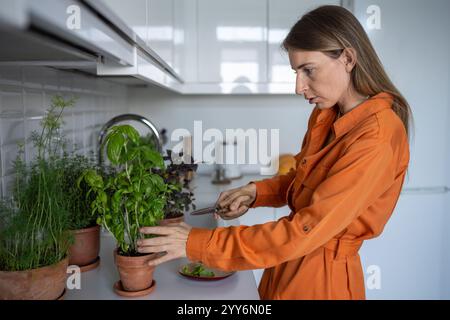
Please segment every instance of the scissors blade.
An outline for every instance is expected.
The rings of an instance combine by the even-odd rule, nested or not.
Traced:
[[[191,211],[191,215],[198,215],[209,214],[217,212],[219,209],[220,208],[216,205],[208,207],[201,209],[196,210],[192,212]]]

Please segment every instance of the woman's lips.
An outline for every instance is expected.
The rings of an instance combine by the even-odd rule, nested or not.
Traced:
[[[317,97],[316,97],[309,99],[309,102],[310,104],[317,103]]]

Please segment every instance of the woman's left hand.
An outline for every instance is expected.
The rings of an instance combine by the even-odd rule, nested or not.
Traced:
[[[186,257],[186,245],[189,233],[192,227],[183,222],[174,224],[166,226],[144,227],[140,228],[140,232],[143,234],[150,234],[161,235],[158,237],[138,240],[138,252],[143,253],[168,252],[163,256],[150,261],[149,262],[149,266],[156,266],[162,263],[178,258]]]

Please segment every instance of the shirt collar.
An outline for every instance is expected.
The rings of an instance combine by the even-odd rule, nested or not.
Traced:
[[[333,126],[336,138],[346,133],[358,124],[370,116],[384,109],[390,108],[392,107],[393,97],[391,94],[385,92],[381,92],[369,98],[359,105],[343,115],[333,123]],[[315,123],[319,124],[334,120],[339,110],[337,105],[333,106],[333,107],[325,109],[318,109],[318,112]]]

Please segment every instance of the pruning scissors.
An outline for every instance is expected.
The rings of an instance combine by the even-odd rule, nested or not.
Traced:
[[[217,204],[214,205],[209,207],[208,207],[196,210],[192,212],[191,211],[191,215],[202,215],[206,214],[217,213],[226,208],[222,208]]]

